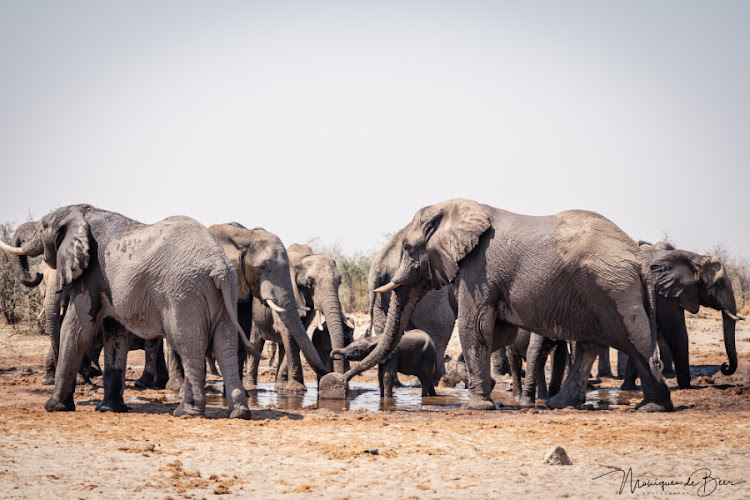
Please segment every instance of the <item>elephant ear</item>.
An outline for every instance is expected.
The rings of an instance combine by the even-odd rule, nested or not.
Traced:
[[[719,280],[725,276],[725,271],[720,259],[716,256],[702,256],[700,263],[700,270],[699,272],[701,280],[705,283],[707,287],[711,287]]]
[[[62,220],[59,224],[48,226],[44,240],[44,251],[46,263],[52,268],[57,270],[62,288],[69,285],[84,273],[90,263],[90,228],[83,212],[79,209],[73,209]]]
[[[490,217],[477,202],[469,200],[450,200],[423,209],[418,219],[421,225],[425,238],[429,269],[433,288],[439,289],[451,282],[459,271],[459,263],[477,244],[481,235],[487,231],[491,225]]]
[[[700,263],[695,261],[692,256],[684,252],[674,251],[666,251],[663,255],[652,261],[651,268],[654,279],[656,292],[665,297],[677,297],[682,308],[694,314],[698,312],[700,306],[699,283],[699,275]]]
[[[311,255],[313,255],[312,249],[308,245],[298,244],[294,243],[287,248],[287,253],[289,257],[291,263],[295,264],[304,257]]]

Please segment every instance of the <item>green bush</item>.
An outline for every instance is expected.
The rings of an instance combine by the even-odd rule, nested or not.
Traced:
[[[14,276],[9,256],[4,252],[0,252],[0,316],[5,324],[9,325],[24,333],[31,334],[44,334],[44,316],[40,314],[43,309],[42,299],[38,288],[28,288],[18,282]],[[0,225],[0,239],[6,242],[10,241],[15,230],[15,226],[7,222]],[[32,276],[38,267],[39,258],[29,260]]]

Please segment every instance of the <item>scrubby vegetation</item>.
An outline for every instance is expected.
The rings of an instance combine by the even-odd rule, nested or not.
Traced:
[[[44,317],[39,315],[42,310],[42,301],[40,293],[37,288],[30,289],[20,284],[14,277],[9,256],[4,252],[0,252],[0,316],[5,324],[12,326],[23,333],[44,333]],[[0,225],[0,239],[9,242],[16,228],[13,224],[7,222]],[[38,265],[38,259],[32,259],[30,263],[32,274]]]

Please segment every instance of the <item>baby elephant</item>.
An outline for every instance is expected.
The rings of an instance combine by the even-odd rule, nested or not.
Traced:
[[[378,375],[381,397],[392,397],[394,384],[397,372],[418,377],[422,386],[422,396],[436,396],[433,379],[436,369],[437,354],[434,344],[430,337],[423,330],[411,330],[406,332],[401,339],[394,354],[390,359],[379,365]],[[359,361],[363,360],[368,354],[374,350],[380,340],[380,336],[362,338],[351,343],[345,348],[332,350],[330,354],[332,359],[341,359]]]

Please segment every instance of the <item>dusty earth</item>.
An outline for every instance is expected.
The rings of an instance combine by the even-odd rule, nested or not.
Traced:
[[[143,361],[143,352],[131,352],[125,398],[132,410],[125,414],[97,413],[93,409],[102,396],[101,385],[78,387],[75,398],[77,406],[75,413],[45,413],[43,406],[52,389],[41,385],[43,363],[48,344],[47,337],[22,335],[9,328],[0,329],[0,498],[59,498],[338,498],[609,498],[678,495],[720,498],[749,498],[750,490],[750,326],[743,322],[737,333],[740,368],[734,376],[722,376],[718,366],[725,361],[719,316],[704,313],[690,318],[692,364],[696,367],[693,390],[675,390],[676,380],[668,379],[676,412],[668,414],[646,414],[632,410],[635,401],[594,410],[547,410],[537,406],[478,413],[452,408],[436,411],[335,411],[312,404],[299,410],[255,406],[253,421],[228,420],[218,397],[211,401],[206,418],[174,418],[175,399],[165,391],[134,389]],[[573,465],[544,465],[545,455],[557,445],[564,447]],[[509,401],[502,378],[492,396],[499,401]],[[621,381],[603,378],[599,387],[616,388]],[[363,380],[375,381],[374,369]],[[438,388],[439,395],[451,390]]]

